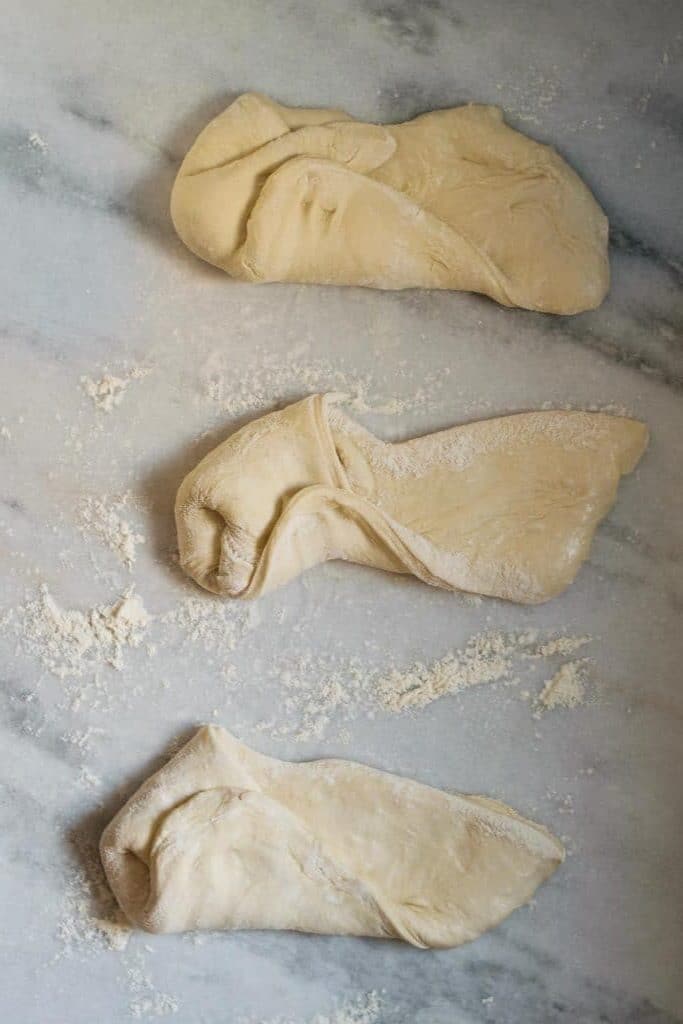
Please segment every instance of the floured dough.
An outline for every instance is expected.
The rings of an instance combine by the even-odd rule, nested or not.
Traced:
[[[525,413],[463,425],[402,443],[386,444],[347,418],[330,396],[316,395],[248,424],[206,456],[184,480],[176,498],[176,517],[181,563],[187,573],[208,590],[229,596],[256,597],[324,560],[343,559],[399,573],[412,573],[429,584],[531,603],[543,602],[562,591],[573,579],[588,551],[595,528],[613,504],[620,476],[633,470],[647,443],[647,427],[634,420],[597,413],[554,411]]]
[[[206,726],[160,771],[149,779],[109,824],[101,840],[102,861],[112,889],[129,920],[154,933],[202,929],[284,929],[317,933],[399,938],[420,947],[452,947],[477,937],[524,903],[563,860],[563,846],[542,827],[525,820],[501,803],[481,797],[453,795],[348,761],[324,760],[298,764],[282,762],[253,752],[221,728]]]
[[[600,305],[609,287],[608,222],[586,185],[555,151],[507,127],[498,107],[470,105],[425,114],[403,124],[384,126],[360,123],[341,111],[286,108],[259,94],[244,94],[202,131],[182,163],[172,192],[171,215],[179,236],[195,254],[241,280],[321,283],[393,289],[416,287],[465,290],[483,293],[503,304],[568,315]]]

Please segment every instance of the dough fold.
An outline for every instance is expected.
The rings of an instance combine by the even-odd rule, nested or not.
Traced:
[[[205,929],[272,929],[401,939],[419,947],[450,947],[473,939],[525,903],[563,860],[563,847],[546,829],[522,818],[501,803],[481,797],[453,795],[342,759],[290,764],[253,752],[221,728],[205,725],[169,763],[145,783],[114,818],[101,837],[101,855],[108,881],[123,911],[132,922],[153,933]]]
[[[599,305],[609,288],[608,222],[586,185],[556,152],[507,127],[497,107],[472,105],[427,113],[403,124],[382,126],[360,123],[340,111],[287,108],[259,94],[244,94],[201,132],[181,165],[172,193],[170,213],[179,236],[196,255],[241,280],[317,283],[396,289],[415,287],[467,290],[482,293],[505,305],[570,315]]]
[[[550,599],[570,584],[588,553],[595,529],[614,502],[620,476],[633,470],[647,445],[647,428],[638,421],[599,413],[552,411],[524,413],[467,424],[397,444],[383,443],[344,415],[333,396],[315,395],[248,424],[207,455],[180,485],[175,509],[181,565],[203,587],[218,594],[252,599],[323,561],[342,559],[394,572],[412,574],[431,585],[533,604]]]

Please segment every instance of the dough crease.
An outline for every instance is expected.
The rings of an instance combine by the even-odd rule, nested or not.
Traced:
[[[434,586],[533,604],[553,598],[571,583],[587,555],[597,525],[613,505],[621,475],[633,470],[648,443],[647,427],[638,421],[599,413],[560,411],[522,413],[458,426],[428,436],[393,444],[383,442],[345,416],[334,395],[315,395],[247,424],[206,456],[181,484],[175,503],[181,566],[196,582],[213,593],[251,599],[285,583],[312,566],[331,559],[341,559],[398,573],[409,573]]]
[[[106,828],[99,847],[106,876],[121,907],[131,922],[150,932],[177,932],[201,929],[270,929],[399,939],[421,948],[455,946],[473,939],[528,901],[564,858],[563,846],[545,829],[521,817],[501,803],[481,797],[455,795],[352,762],[332,759],[301,763],[284,762],[255,753],[219,726],[203,726],[172,760],[141,787]]]
[[[241,280],[357,285],[382,289],[427,288],[467,290],[484,294],[504,305],[570,315],[600,305],[609,287],[608,221],[584,182],[551,147],[535,142],[505,124],[499,108],[474,104],[426,113],[406,123],[385,126],[362,123],[337,110],[287,108],[257,93],[241,95],[200,133],[179,169],[171,197],[171,215],[178,235],[196,255]]]

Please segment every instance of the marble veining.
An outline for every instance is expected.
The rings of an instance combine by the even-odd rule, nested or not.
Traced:
[[[668,1024],[683,1019],[681,816],[683,533],[680,439],[683,428],[681,125],[683,35],[677,2],[490,0],[320,0],[121,4],[11,0],[3,21],[0,199],[4,216],[0,284],[0,562],[0,849],[0,1014],[11,1024],[80,1024],[171,1018],[192,1024],[317,1024],[337,1006],[376,991],[381,1007],[364,1024]],[[548,405],[624,410],[649,422],[652,444],[636,474],[625,482],[575,584],[558,600],[537,608],[461,600],[410,581],[335,563],[319,568],[253,606],[221,611],[176,568],[172,502],[185,471],[231,430],[261,412],[315,390],[343,388],[356,395],[355,415],[379,436],[397,440],[465,420]],[[476,295],[242,285],[193,258],[175,236],[168,215],[169,192],[179,161],[201,126],[245,89],[262,90],[287,104],[340,105],[362,119],[390,121],[472,100],[500,104],[510,124],[558,148],[590,185],[610,218],[611,292],[601,309],[568,319],[504,309]],[[100,830],[130,792],[202,721],[220,721],[256,748],[287,759],[344,755],[442,787],[497,796],[564,837],[570,856],[533,904],[469,947],[426,953],[388,943],[266,933],[169,937],[107,931],[114,909],[95,856]],[[296,680],[322,681],[345,665],[359,670],[438,659],[484,629],[592,635],[588,651],[593,703],[536,717],[521,695],[557,666],[521,667],[518,686],[480,686],[405,715],[337,706],[306,740],[290,729]],[[152,618],[140,648],[124,648],[120,671],[98,663],[78,677],[54,675],[27,641],[21,611],[43,584],[61,608],[85,610],[112,603],[133,584]],[[121,514],[146,538],[130,571],[78,519],[84,497],[127,495]],[[105,414],[83,391],[80,377],[127,376],[136,367],[117,406]]]

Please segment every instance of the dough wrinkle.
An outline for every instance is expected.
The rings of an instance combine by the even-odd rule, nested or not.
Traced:
[[[258,94],[244,94],[202,131],[181,164],[171,195],[171,216],[179,236],[196,255],[242,280],[338,284],[390,289],[421,287],[480,292],[503,304],[568,315],[600,305],[609,287],[608,220],[584,183],[552,147],[539,144],[506,125],[500,109],[476,104],[426,113],[406,123],[386,126],[359,122],[341,111],[288,108]]]
[[[267,928],[399,939],[423,948],[455,946],[475,938],[528,900],[564,859],[563,846],[542,827],[522,818],[501,803],[447,793],[348,761],[336,760],[294,764],[259,755],[216,726],[202,727],[178,754],[138,790],[107,827],[100,842],[103,865],[114,894],[131,922],[146,930],[159,933],[206,929]]]
[[[337,407],[338,396],[316,395],[248,424],[203,459],[181,484],[175,506],[181,566],[205,589],[227,596],[253,598],[284,583],[322,561],[341,559],[398,573],[411,573],[430,585],[534,604],[561,593],[573,580],[589,550],[593,534],[615,500],[620,476],[633,471],[648,442],[647,427],[635,420],[598,413],[551,411],[524,413],[472,423],[395,444],[385,443],[354,423]]]

